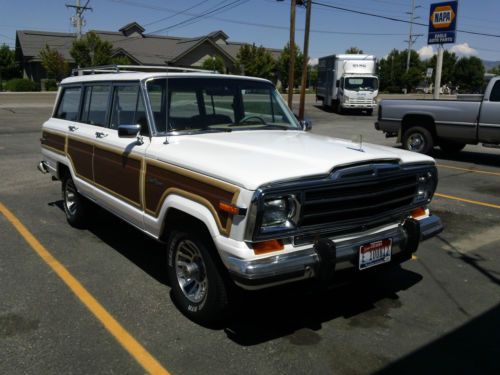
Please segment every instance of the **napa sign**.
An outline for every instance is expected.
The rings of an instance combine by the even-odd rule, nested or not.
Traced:
[[[436,44],[455,43],[456,35],[457,12],[458,6],[458,1],[449,1],[446,2],[431,4],[430,8],[430,12],[428,36],[428,44]]]

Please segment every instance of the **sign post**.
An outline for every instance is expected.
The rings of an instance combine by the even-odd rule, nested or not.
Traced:
[[[430,6],[430,14],[428,36],[428,45],[438,44],[438,50],[434,89],[434,99],[439,99],[439,94],[441,83],[441,78],[443,59],[443,44],[451,43],[455,43],[456,37],[456,29],[458,5],[458,1],[450,1],[432,4]]]

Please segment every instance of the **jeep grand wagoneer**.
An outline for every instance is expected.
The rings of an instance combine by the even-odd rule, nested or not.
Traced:
[[[43,125],[41,143],[43,159],[39,167],[43,172],[49,172],[62,182],[62,193],[67,220],[72,225],[81,227],[92,213],[87,203],[92,201],[165,244],[168,261],[165,267],[177,305],[192,319],[203,323],[218,318],[229,304],[228,287],[235,284],[242,288],[257,289],[310,278],[335,279],[337,271],[347,269],[362,273],[369,269],[383,269],[382,264],[409,259],[419,243],[442,230],[441,220],[427,209],[437,185],[437,173],[434,160],[428,156],[370,144],[356,145],[349,141],[312,134],[290,111],[271,82],[256,78],[195,72],[169,72],[128,72],[74,76],[62,81],[52,117]]]

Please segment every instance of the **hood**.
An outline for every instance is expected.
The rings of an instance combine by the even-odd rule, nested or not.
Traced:
[[[358,145],[350,141],[323,136],[301,131],[255,131],[236,131],[229,133],[215,133],[169,137],[169,144],[160,146],[158,159],[217,178],[250,190],[255,190],[260,186],[273,182],[294,179],[302,177],[328,174],[333,168],[363,162],[395,160],[401,163],[435,163],[431,157],[399,149],[365,143],[361,146],[363,151],[359,151]]]

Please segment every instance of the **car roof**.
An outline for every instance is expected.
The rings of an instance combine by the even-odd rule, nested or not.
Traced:
[[[265,79],[254,77],[234,75],[230,75],[211,73],[199,73],[195,72],[183,73],[175,73],[167,72],[169,73],[147,72],[123,72],[119,73],[114,73],[92,74],[77,76],[73,76],[66,78],[61,81],[61,85],[90,82],[109,81],[141,81],[154,78],[169,78],[167,77],[176,78],[203,78],[226,79],[241,79],[271,83],[270,81]]]

